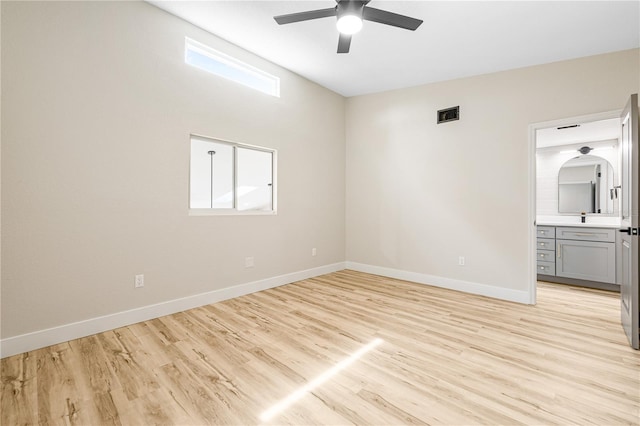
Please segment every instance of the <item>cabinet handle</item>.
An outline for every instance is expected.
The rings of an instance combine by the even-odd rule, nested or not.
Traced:
[[[595,237],[599,234],[591,233],[575,233],[572,235],[576,236],[589,237]]]
[[[538,243],[542,246],[545,246],[547,244],[543,242]]]
[[[557,243],[557,258],[560,259],[561,257],[561,244],[559,243]]]
[[[544,266],[539,266],[539,269],[543,270],[547,268]]]

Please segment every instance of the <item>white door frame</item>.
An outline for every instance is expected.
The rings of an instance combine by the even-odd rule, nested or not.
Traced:
[[[536,164],[536,131],[540,129],[570,125],[575,124],[581,124],[608,119],[619,118],[622,110],[617,110],[599,113],[535,123],[530,124],[528,129],[529,137],[529,163],[528,167],[529,175],[529,185],[528,222],[529,226],[528,233],[528,261],[529,269],[528,304],[536,305],[537,280],[537,263],[536,254],[537,250],[536,241]]]

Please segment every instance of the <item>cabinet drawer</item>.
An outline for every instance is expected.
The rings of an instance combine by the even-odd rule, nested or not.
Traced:
[[[556,238],[559,239],[573,240],[588,241],[615,242],[615,229],[601,228],[587,228],[565,227],[558,227],[556,230]]]
[[[556,234],[556,228],[552,226],[537,226],[537,237],[540,238],[555,238]]]
[[[556,275],[555,268],[556,266],[554,262],[538,261],[537,264],[537,273],[539,274],[552,275]]]
[[[540,250],[551,250],[555,251],[555,240],[553,239],[539,238],[537,240],[537,249]]]
[[[555,262],[555,251],[551,250],[537,250],[537,261]]]

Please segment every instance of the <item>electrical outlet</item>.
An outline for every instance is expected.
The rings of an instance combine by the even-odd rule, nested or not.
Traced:
[[[254,267],[254,258],[252,257],[246,257],[245,260],[245,268],[249,268]]]
[[[134,286],[136,288],[140,288],[144,287],[144,275],[142,274],[138,274],[140,275],[135,275]]]
[[[463,256],[459,256],[458,263],[459,266],[465,266],[465,257]]]
[[[316,256],[317,255],[317,251],[316,248],[312,248],[311,250],[311,254],[312,256]]]

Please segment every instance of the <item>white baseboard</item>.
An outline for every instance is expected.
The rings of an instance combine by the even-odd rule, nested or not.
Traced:
[[[0,340],[0,358],[6,357],[87,336],[144,321],[260,291],[344,269],[348,269],[450,289],[520,303],[531,304],[529,291],[520,291],[482,284],[377,266],[348,261],[341,262],[247,283],[130,310],[29,333]]]
[[[0,358],[6,357],[87,336],[125,326],[198,307],[218,302],[321,275],[345,269],[345,262],[340,262],[319,267],[238,285],[143,307],[77,322],[8,338],[0,340]]]
[[[429,285],[474,294],[481,295],[493,298],[526,304],[532,304],[529,291],[522,291],[459,280],[419,273],[347,261],[346,264],[346,269],[362,272]]]

